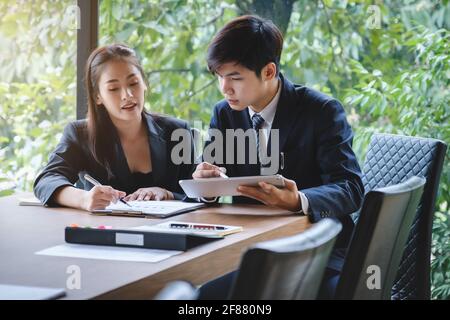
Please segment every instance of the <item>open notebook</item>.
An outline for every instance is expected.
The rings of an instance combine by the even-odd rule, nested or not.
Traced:
[[[103,210],[95,210],[92,214],[113,215],[139,217],[156,217],[163,218],[195,210],[206,206],[202,203],[193,203],[173,200],[167,201],[128,201],[129,206],[120,202],[108,206]]]

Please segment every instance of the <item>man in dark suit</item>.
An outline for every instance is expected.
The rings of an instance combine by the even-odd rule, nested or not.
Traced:
[[[271,158],[279,156],[278,173],[284,176],[286,186],[283,190],[262,182],[259,187],[242,187],[238,189],[242,196],[233,198],[233,203],[251,203],[255,201],[307,215],[313,223],[327,217],[339,219],[343,225],[343,230],[339,237],[328,266],[321,297],[327,297],[335,279],[341,269],[346,248],[354,226],[350,214],[359,209],[364,193],[360,168],[351,146],[353,134],[340,101],[307,87],[293,84],[278,71],[283,43],[282,35],[273,23],[255,16],[243,16],[230,21],[213,39],[209,47],[207,59],[209,70],[217,75],[221,91],[226,99],[215,105],[210,127],[222,131],[225,149],[236,141],[226,141],[226,129],[256,130],[257,164],[252,164],[251,156],[245,155],[245,163],[237,164],[236,153],[232,163],[225,157],[214,163],[204,162],[198,165],[193,178],[219,177],[220,171],[225,171],[230,176],[244,176],[264,174],[262,147],[266,146]],[[224,298],[229,290],[231,274],[204,286],[201,291],[201,298]],[[279,140],[273,142],[274,130],[279,130]],[[276,155],[272,154],[274,143],[278,143],[279,150]],[[251,151],[251,142],[247,140],[245,147],[247,153]]]

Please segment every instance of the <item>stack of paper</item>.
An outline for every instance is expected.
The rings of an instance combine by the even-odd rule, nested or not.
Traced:
[[[23,197],[19,198],[19,205],[22,206],[43,206],[43,205],[40,200],[33,196],[29,197]]]

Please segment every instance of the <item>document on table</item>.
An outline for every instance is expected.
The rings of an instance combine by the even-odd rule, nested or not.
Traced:
[[[31,197],[20,197],[18,198],[20,207],[21,206],[43,206],[43,204],[40,200],[33,196],[29,196]]]
[[[0,300],[41,300],[56,299],[65,296],[65,290],[61,288],[56,288],[36,287],[26,286],[10,285],[0,284]]]
[[[165,201],[128,201],[129,206],[120,202],[107,206],[104,210],[95,210],[92,214],[106,214],[128,216],[157,217],[164,218],[206,207],[204,203],[193,203],[174,200],[167,200]]]
[[[158,262],[183,252],[184,251],[150,249],[135,248],[121,247],[100,246],[90,245],[67,244],[56,246],[34,253],[38,255],[43,255],[67,257],[78,258],[122,261],[143,262]]]

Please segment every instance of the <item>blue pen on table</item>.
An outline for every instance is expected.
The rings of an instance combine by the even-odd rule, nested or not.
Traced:
[[[102,184],[88,174],[86,174],[85,173],[84,178],[95,186],[102,186]],[[119,201],[125,204],[130,207],[132,206],[126,202],[126,201],[122,199],[124,198],[120,198]]]

